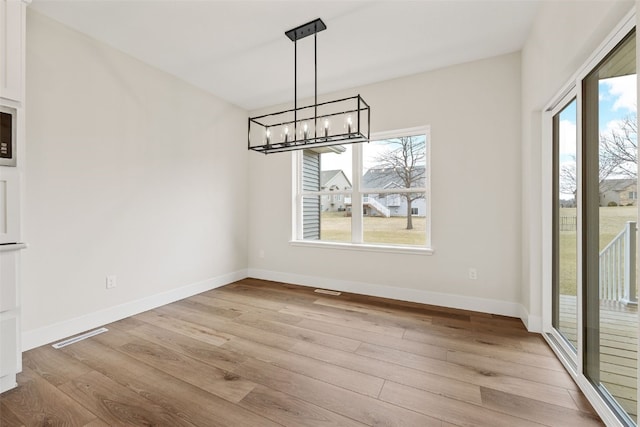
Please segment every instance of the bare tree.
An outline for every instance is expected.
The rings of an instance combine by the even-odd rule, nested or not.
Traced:
[[[382,179],[388,181],[390,177],[396,185],[401,188],[407,188],[424,187],[425,183],[425,162],[426,156],[425,145],[426,143],[423,137],[409,136],[411,137],[401,137],[393,139],[387,141],[388,150],[378,155],[375,159],[376,167],[384,171],[378,176]],[[406,229],[409,230],[413,229],[412,218],[412,203],[416,200],[424,198],[424,194],[419,192],[417,193],[401,193],[401,196],[405,198],[407,206],[407,222]]]
[[[577,177],[576,166],[576,160],[575,156],[572,156],[573,160],[572,162],[566,163],[561,165],[559,173],[559,187],[560,193],[567,194],[572,194],[575,201],[576,197],[577,187],[576,175]]]
[[[601,184],[611,176],[624,176],[630,178],[637,178],[637,123],[634,116],[628,116],[621,120],[620,126],[612,129],[605,133],[600,134],[599,161],[599,184]],[[561,193],[576,195],[577,188],[576,157],[571,155],[572,161],[564,164],[560,167],[559,176],[559,188]]]
[[[637,122],[635,116],[627,116],[621,121],[619,126],[609,131],[600,135],[600,162],[606,164],[612,168],[611,172],[620,175],[624,175],[633,178],[637,177]]]
[[[572,194],[575,199],[577,188],[577,182],[576,178],[577,174],[576,169],[576,157],[572,155],[572,161],[564,164],[560,167],[559,176],[559,189],[561,193],[568,194]],[[608,156],[603,156],[601,152],[600,158],[599,171],[599,184],[602,184],[611,174],[619,174],[620,170],[618,162],[615,158]]]

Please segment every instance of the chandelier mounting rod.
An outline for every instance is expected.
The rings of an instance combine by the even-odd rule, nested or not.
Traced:
[[[317,78],[317,33],[326,29],[326,25],[320,17],[314,20],[285,32],[285,34],[290,40],[294,42],[294,135],[297,134],[297,58],[297,41],[310,35],[314,35],[314,137],[317,137],[317,93],[318,89]]]

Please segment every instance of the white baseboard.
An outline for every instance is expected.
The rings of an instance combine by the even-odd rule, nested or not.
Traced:
[[[247,269],[234,272],[212,278],[172,290],[102,310],[79,317],[67,320],[33,330],[22,332],[22,352],[45,344],[63,339],[100,326],[164,305],[240,280],[247,277]]]
[[[17,386],[16,379],[16,374],[14,373],[15,374],[11,374],[1,377],[0,378],[0,393],[4,393],[4,392],[14,388]]]
[[[522,305],[522,312],[520,316],[519,316],[522,320],[526,327],[529,332],[538,333],[542,333],[542,316],[536,316],[529,314],[527,310]]]
[[[248,273],[249,277],[332,290],[380,297],[398,300],[414,302],[439,306],[520,318],[527,328],[531,318],[521,304],[511,302],[428,291],[360,282],[349,281],[279,272],[249,268]]]

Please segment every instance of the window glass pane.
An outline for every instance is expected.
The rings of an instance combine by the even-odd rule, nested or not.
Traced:
[[[351,199],[343,192],[348,191],[350,196],[352,188],[351,178],[352,176],[352,146],[335,146],[323,148],[331,151],[320,153],[320,167],[321,171],[320,180],[320,191],[329,192],[321,197],[321,210],[323,213],[336,212],[346,212],[349,206],[345,203]]]
[[[345,145],[343,146],[334,146],[317,149],[320,153],[320,164],[323,175],[322,180],[322,190],[351,189],[352,177],[352,159],[353,145]],[[338,172],[341,172],[343,176],[335,177]],[[332,179],[337,177],[337,180]]]
[[[363,165],[362,188],[371,189],[384,189],[425,187],[426,168],[426,135],[415,135],[375,141],[363,145]]]
[[[426,135],[405,136],[373,141],[368,144],[363,144],[363,173],[362,177],[363,199],[363,238],[365,243],[408,245],[426,246],[427,202],[425,192],[405,193],[401,192],[395,193],[389,191],[395,189],[426,188]]]
[[[331,242],[352,242],[351,229],[351,211],[323,211],[321,214],[321,240]]]
[[[352,146],[332,146],[303,151],[302,192],[326,192],[326,194],[303,196],[302,232],[304,240],[318,240],[340,242],[351,242],[351,222],[350,207],[352,186],[351,182],[352,170]]]
[[[320,237],[322,241],[337,242],[351,242],[351,211],[352,169],[352,159],[353,145],[325,147],[320,155],[320,190],[328,193],[321,196]]]
[[[577,236],[577,210],[576,206],[577,186],[576,174],[577,170],[576,159],[577,154],[576,109],[577,104],[575,99],[553,118],[554,134],[554,163],[555,167],[554,188],[555,199],[554,208],[554,272],[553,295],[553,325],[570,345],[571,349],[575,355],[577,347]]]
[[[363,238],[365,243],[417,246],[425,246],[427,241],[426,224],[427,201],[423,192],[418,193],[385,194],[375,195],[371,194],[363,196]]]

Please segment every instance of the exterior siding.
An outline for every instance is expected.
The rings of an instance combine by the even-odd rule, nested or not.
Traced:
[[[407,213],[407,203],[405,198],[400,195],[396,194],[383,195],[377,194],[365,194],[365,197],[374,197],[379,203],[388,208],[392,217],[405,217]],[[412,202],[412,208],[417,208],[418,212],[415,216],[423,217],[426,216],[426,198],[416,200]],[[364,215],[369,216],[375,216],[379,214],[366,208],[364,210]]]
[[[320,196],[308,196],[303,198],[303,239],[310,240],[320,240]],[[303,191],[320,191],[320,155],[314,151],[308,150],[304,150],[303,154],[302,183],[302,187]]]
[[[637,205],[637,199],[638,195],[637,190],[637,179],[607,179],[600,184],[600,207],[608,206],[612,202],[619,206],[633,206]]]

